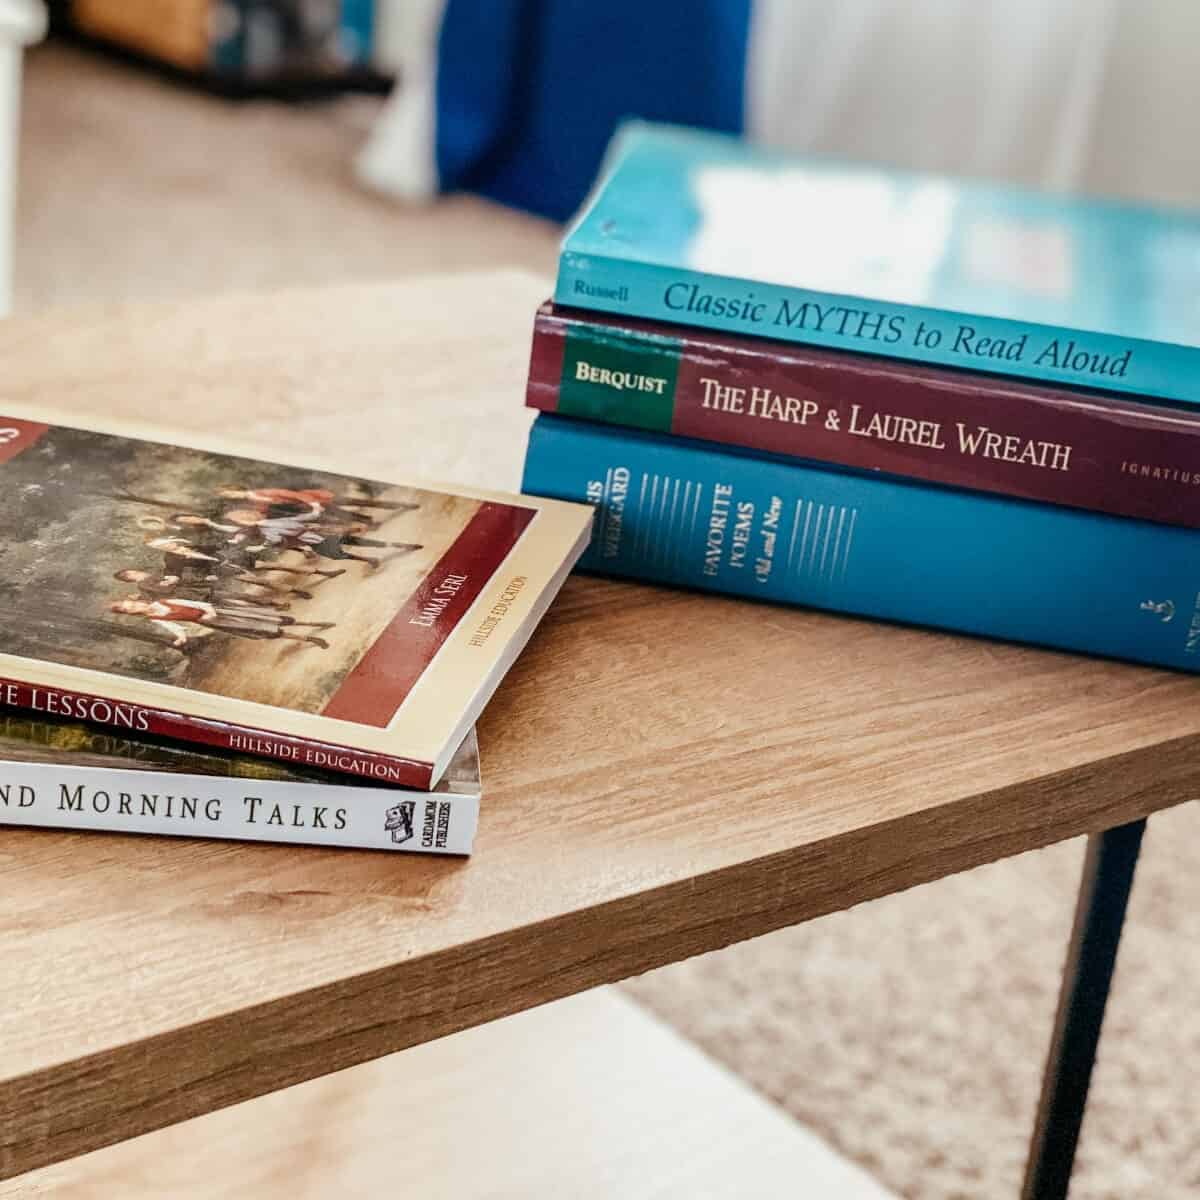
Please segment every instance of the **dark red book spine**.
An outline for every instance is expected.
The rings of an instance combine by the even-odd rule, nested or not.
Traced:
[[[217,720],[212,720],[99,696],[0,677],[0,705],[70,718],[112,728],[136,735],[140,733],[204,745],[364,777],[399,788],[427,790],[432,786],[432,763],[366,751]]]
[[[581,418],[707,440],[745,449],[1200,529],[1200,412],[1093,392],[762,339],[753,339],[545,305],[536,318],[526,403],[535,408]]]

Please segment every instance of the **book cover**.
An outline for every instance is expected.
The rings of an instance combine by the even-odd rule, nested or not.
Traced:
[[[68,721],[0,709],[0,825],[244,840],[469,855],[477,824],[481,790],[478,748],[474,730],[467,735],[433,792],[419,792],[383,787],[348,776],[200,747],[168,743]]]
[[[355,478],[321,462],[287,466],[243,454],[232,444],[204,449],[173,443],[147,429],[82,430],[48,415],[11,412],[0,419],[0,549],[4,620],[0,628],[0,704],[364,776],[392,786],[430,788],[438,779],[495,687],[530,635],[588,538],[591,510],[542,499]]]
[[[717,134],[633,122],[617,132],[605,172],[562,244],[555,300],[560,303],[747,334],[1194,403],[1200,396],[1200,215],[1071,198],[776,154]]]
[[[540,414],[531,431],[523,486],[555,498],[587,499],[598,508],[596,535],[580,566],[597,572],[1021,641],[1196,671],[1200,662],[1200,570],[1197,535],[1190,530],[763,457],[702,443]]]
[[[536,316],[526,403],[543,411],[701,439],[759,451],[1194,528],[1200,527],[1200,414],[1185,407],[1143,403],[1117,395],[1051,387],[1003,377],[564,308],[546,304]]]

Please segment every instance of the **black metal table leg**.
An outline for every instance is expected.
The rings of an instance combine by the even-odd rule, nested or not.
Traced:
[[[1087,1094],[1133,877],[1146,822],[1141,820],[1090,837],[1054,1028],[1022,1194],[1023,1200],[1062,1200],[1067,1194]]]

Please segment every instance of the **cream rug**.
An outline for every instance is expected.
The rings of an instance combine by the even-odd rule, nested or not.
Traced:
[[[900,1194],[918,1200],[1016,1196],[1050,1026],[1083,846],[1075,843],[976,871],[642,977],[627,990]],[[351,182],[350,163],[380,102],[362,97],[308,107],[227,104],[70,51],[49,46],[30,54],[25,98],[16,298],[17,309],[389,277],[513,264],[551,273],[557,234],[544,223],[461,197],[427,210],[405,209],[362,192]],[[1200,1056],[1200,957],[1196,945],[1200,892],[1200,811],[1191,806],[1156,818],[1148,834],[1083,1136],[1073,1200],[1179,1200],[1200,1195],[1200,1110],[1193,1079]]]

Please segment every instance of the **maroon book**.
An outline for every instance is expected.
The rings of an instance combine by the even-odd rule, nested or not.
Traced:
[[[1200,529],[1200,412],[1096,392],[1035,384],[1009,378],[563,308],[546,303],[536,316],[527,398],[529,406],[562,415],[697,438],[763,452]]]

